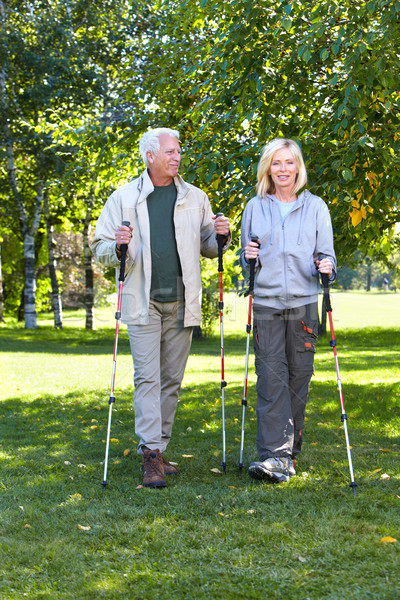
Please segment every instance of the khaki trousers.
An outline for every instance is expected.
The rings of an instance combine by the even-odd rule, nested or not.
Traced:
[[[170,440],[178,401],[179,393],[190,349],[193,327],[183,327],[184,301],[168,302],[159,302],[151,300],[149,310],[149,323],[144,325],[127,325],[134,367],[134,381],[135,433],[139,438],[138,453],[142,454],[142,446],[164,452]]]

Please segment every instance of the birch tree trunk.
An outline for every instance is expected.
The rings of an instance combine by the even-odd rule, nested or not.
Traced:
[[[54,229],[51,221],[48,197],[47,193],[44,194],[44,208],[47,236],[47,240],[49,263],[49,272],[52,290],[52,306],[54,317],[54,327],[57,328],[62,329],[63,326],[62,321],[62,303],[57,276],[57,262],[55,256],[55,244],[53,234]]]
[[[3,138],[7,163],[8,178],[12,194],[14,198],[18,210],[22,233],[25,264],[25,284],[24,288],[25,322],[25,328],[30,329],[37,328],[36,297],[35,256],[35,238],[41,219],[44,184],[43,180],[39,179],[36,185],[36,197],[34,201],[32,224],[29,223],[29,215],[22,195],[20,191],[16,174],[16,169],[12,134],[9,123],[8,117],[9,111],[7,93],[7,73],[5,64],[3,64],[0,70],[0,104],[2,115],[2,120]],[[5,14],[3,2],[0,0],[0,13],[3,19]]]
[[[94,329],[94,282],[92,262],[92,254],[89,245],[89,238],[91,225],[92,213],[91,208],[88,206],[84,224],[83,234],[84,256],[85,284],[85,297],[86,319],[86,329]]]

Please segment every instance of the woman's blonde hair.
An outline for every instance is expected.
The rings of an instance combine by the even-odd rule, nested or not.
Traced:
[[[286,148],[290,150],[298,167],[298,172],[292,193],[295,194],[306,185],[307,179],[307,174],[301,150],[296,142],[287,138],[276,138],[270,142],[264,147],[258,167],[257,176],[257,188],[256,186],[257,195],[262,197],[267,194],[273,194],[275,191],[275,185],[271,177],[270,169],[273,157],[277,151]]]

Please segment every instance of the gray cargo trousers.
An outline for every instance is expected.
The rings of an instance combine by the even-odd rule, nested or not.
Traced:
[[[310,382],[314,369],[314,358],[318,329],[318,303],[311,304],[291,309],[275,309],[254,305],[253,312],[254,316],[253,333],[257,382],[257,435],[256,442],[258,454],[261,461],[271,457],[296,457],[301,451],[305,414]]]

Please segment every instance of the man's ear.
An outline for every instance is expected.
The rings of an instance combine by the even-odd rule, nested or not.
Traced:
[[[152,164],[154,160],[153,153],[151,151],[147,151],[146,154],[147,159],[150,164]]]

